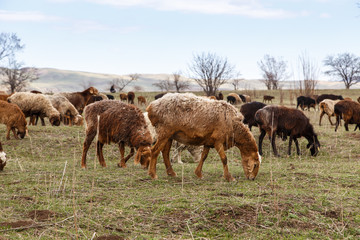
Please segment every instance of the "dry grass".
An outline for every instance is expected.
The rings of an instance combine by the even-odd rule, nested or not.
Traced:
[[[277,139],[278,150],[282,157],[273,158],[268,139],[264,140],[264,158],[259,174],[255,181],[245,180],[238,151],[234,148],[227,152],[230,171],[238,181],[231,183],[226,182],[222,176],[222,165],[215,151],[211,152],[204,166],[204,179],[200,180],[196,178],[194,172],[197,164],[191,162],[190,155],[183,154],[183,158],[188,162],[183,165],[174,164],[174,169],[179,175],[175,178],[167,176],[161,159],[157,165],[159,179],[153,182],[145,171],[129,162],[127,169],[118,169],[119,153],[116,145],[106,145],[103,151],[108,165],[107,169],[100,167],[95,156],[95,147],[93,143],[88,155],[88,169],[84,170],[80,168],[80,163],[84,133],[83,127],[51,127],[29,126],[30,137],[20,140],[5,140],[5,126],[0,126],[1,140],[10,160],[4,171],[0,173],[0,239],[188,239],[360,239],[360,132],[346,132],[342,127],[336,134],[326,118],[322,127],[318,126],[319,112],[306,112],[318,133],[321,144],[321,153],[316,157],[311,157],[304,139],[300,140],[302,155],[298,156],[294,153],[290,156],[286,156],[287,143]],[[284,91],[284,105],[290,105],[288,92]],[[278,91],[268,95],[276,95],[274,104],[279,104]],[[349,91],[351,97],[360,96],[359,91]],[[258,129],[254,128],[253,132],[256,138],[260,135]],[[262,94],[257,92],[258,100],[262,99]]]

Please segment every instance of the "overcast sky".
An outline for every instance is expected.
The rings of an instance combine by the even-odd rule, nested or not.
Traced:
[[[228,59],[245,79],[262,78],[257,62],[267,54],[277,57],[281,57],[288,62],[289,72],[293,72],[293,76],[297,78],[298,58],[301,53],[305,52],[324,70],[322,61],[327,55],[348,52],[360,56],[360,9],[357,5],[358,0],[30,0],[0,0],[0,32],[15,32],[26,46],[18,58],[28,66],[53,68],[115,74],[146,73],[171,73],[181,71],[186,73],[194,55],[203,52],[211,52]],[[319,79],[326,78],[321,73]]]

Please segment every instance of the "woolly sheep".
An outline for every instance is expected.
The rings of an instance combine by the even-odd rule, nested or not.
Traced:
[[[325,114],[327,114],[329,121],[331,125],[334,125],[331,120],[331,116],[335,116],[334,109],[335,104],[339,102],[341,100],[337,100],[325,99],[319,103],[320,115],[319,122],[319,126],[321,126],[321,122],[322,118]]]
[[[353,101],[346,100],[342,100],[335,104],[334,108],[334,112],[336,117],[336,125],[335,130],[336,132],[340,123],[340,119],[344,119],[344,126],[346,131],[349,131],[348,126],[348,124],[355,124],[357,125],[355,129],[356,131],[356,129],[360,123],[360,103]]]
[[[54,107],[59,111],[61,119],[63,119],[63,123],[67,121],[64,119],[68,119],[70,124],[71,124],[72,120],[75,124],[79,125],[82,121],[82,117],[77,110],[66,97],[60,94],[56,94],[52,95],[45,95],[51,102]]]
[[[3,148],[1,142],[0,143],[0,171],[3,171],[4,167],[5,167],[7,162],[5,161],[7,161],[6,157],[6,153],[3,150]]]
[[[5,124],[7,128],[6,140],[10,140],[10,131],[12,131],[16,139],[23,138],[24,138],[25,135],[27,131],[27,123],[24,114],[16,104],[9,103],[4,101],[0,101],[0,123]],[[17,133],[15,133],[15,129],[17,129]]]
[[[181,143],[195,145],[204,147],[200,161],[195,171],[196,176],[202,179],[202,167],[210,148],[215,148],[219,155],[222,161],[225,179],[228,181],[234,180],[229,171],[225,151],[234,146],[239,147],[242,158],[242,164],[246,178],[254,180],[259,170],[261,158],[254,138],[252,134],[249,130],[242,122],[243,117],[236,108],[224,101],[216,101],[196,96],[190,93],[181,94],[179,93],[169,93],[162,97],[152,102],[147,108],[148,116],[158,135],[156,143],[152,148],[152,156],[149,168],[149,174],[153,179],[157,178],[156,171],[156,164],[158,156],[161,150],[168,175],[177,176],[173,170],[169,158],[170,147],[173,139]]]

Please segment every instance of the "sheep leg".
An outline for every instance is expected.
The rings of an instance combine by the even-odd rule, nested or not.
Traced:
[[[321,112],[319,122],[319,126],[321,126],[321,122],[323,115],[324,117],[325,112]],[[328,119],[330,120],[330,118]],[[331,122],[332,121],[330,121],[330,122]]]
[[[290,135],[288,149],[288,154],[290,157],[291,153],[291,147],[293,139],[293,136]]]
[[[328,115],[328,118],[331,125],[334,125],[331,120],[331,116]]]
[[[106,165],[103,154],[103,149],[104,143],[102,143],[99,141],[97,141],[97,154],[100,164],[102,167],[106,167]]]
[[[203,178],[202,171],[202,167],[205,160],[206,159],[210,149],[209,147],[205,147],[204,145],[204,149],[203,149],[199,163],[195,171],[196,176],[201,179]]]
[[[13,132],[16,139],[17,137],[14,130],[13,130],[14,129],[9,126],[7,126],[7,130],[6,139],[9,140],[10,140],[10,130],[14,131]]]
[[[266,134],[266,131],[262,129],[261,128],[261,133],[259,137],[259,144],[258,142],[259,149],[259,153],[260,155],[264,154],[262,152],[262,143],[264,138]]]
[[[336,116],[336,120],[335,133],[337,131],[340,121],[340,116]]]
[[[277,151],[276,146],[276,141],[275,143],[276,136],[276,132],[274,131],[271,136],[271,144],[273,149],[274,155],[278,157],[280,156]]]
[[[230,182],[235,180],[231,175],[228,169],[227,160],[226,153],[225,155],[224,145],[222,144],[216,144],[215,147],[220,157],[223,164],[224,176],[225,179]]]
[[[298,141],[297,138],[292,139],[294,140],[296,147],[297,155],[301,155],[301,154]]]
[[[163,138],[158,138],[157,142],[155,144],[152,148],[151,151],[152,153],[150,162],[149,167],[148,173],[151,177],[153,179],[157,179],[156,168],[157,158],[161,150],[163,149],[167,142],[170,137],[161,137]]]
[[[349,131],[348,124],[349,123],[345,121],[344,126],[346,131]]]
[[[176,176],[176,174],[173,169],[170,162],[170,151],[172,143],[172,139],[169,139],[165,145],[162,151],[162,154],[164,162],[166,169],[167,175],[170,176]]]
[[[130,153],[124,158],[125,147],[124,143],[121,142],[119,145],[119,148],[121,156],[121,162],[117,164],[119,165],[118,166],[122,168],[126,168],[126,163],[135,153],[135,151],[133,147],[131,147]]]
[[[92,142],[96,135],[96,129],[93,131],[87,131],[85,139],[83,145],[83,151],[82,155],[81,166],[82,168],[86,168],[86,156],[89,148]]]

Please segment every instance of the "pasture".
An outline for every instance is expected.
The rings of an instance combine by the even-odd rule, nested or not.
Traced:
[[[319,111],[304,111],[311,121],[322,145],[318,157],[312,157],[306,147],[307,141],[303,138],[299,140],[302,155],[297,157],[294,144],[291,157],[286,154],[288,143],[278,138],[276,142],[281,157],[274,157],[267,136],[264,140],[264,154],[258,176],[254,181],[245,180],[242,167],[240,153],[236,147],[227,151],[229,170],[237,181],[228,183],[224,180],[221,161],[215,150],[211,150],[203,168],[204,179],[197,179],[194,173],[197,164],[192,161],[190,154],[183,152],[182,157],[184,164],[173,164],[177,177],[168,177],[160,154],[157,166],[158,180],[151,180],[145,169],[133,164],[133,157],[129,161],[126,169],[117,168],[120,154],[117,145],[105,145],[103,153],[108,167],[102,168],[96,159],[94,142],[88,153],[88,169],[81,169],[80,164],[85,130],[83,126],[40,126],[29,126],[29,135],[22,140],[15,140],[11,134],[11,140],[5,140],[5,125],[0,125],[0,138],[8,158],[8,163],[0,175],[0,239],[221,239],[360,239],[360,131],[353,132],[355,125],[350,125],[350,131],[346,132],[342,125],[336,133],[325,116],[319,127]],[[276,96],[272,104],[279,104],[280,94],[283,94],[284,105],[296,107],[296,98],[288,91],[254,91],[253,100],[261,101],[264,94]],[[356,99],[360,94],[360,90],[326,90],[320,92],[339,94]],[[148,103],[152,100],[155,93],[144,93]],[[258,140],[259,132],[258,127],[253,127],[253,135]]]

